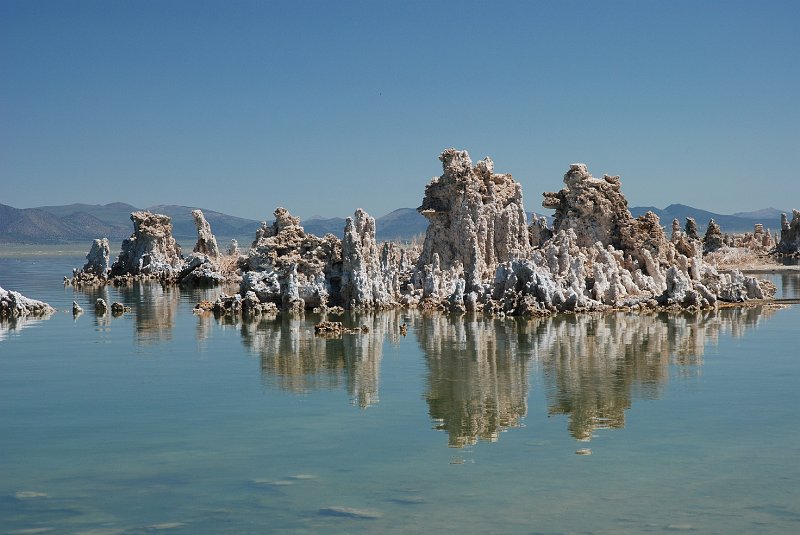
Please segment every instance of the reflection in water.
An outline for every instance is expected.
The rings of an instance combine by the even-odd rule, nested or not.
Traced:
[[[106,314],[94,313],[94,302],[101,297],[110,307],[113,302],[120,302],[131,309],[123,314],[127,317],[133,316],[134,321],[134,336],[137,343],[146,344],[153,344],[172,340],[182,294],[190,302],[196,303],[213,295],[210,290],[195,290],[187,291],[171,286],[166,286],[153,282],[147,282],[117,287],[101,286],[76,289],[86,297],[88,310],[94,317],[95,324],[101,329],[107,328],[116,320],[110,310]],[[207,322],[198,325],[198,341],[207,337]]]
[[[782,297],[787,298],[800,298],[800,277],[796,272],[791,274],[781,274],[781,279]]]
[[[531,349],[530,343],[519,331],[515,322],[465,316],[451,316],[436,314],[426,314],[417,318],[415,329],[429,368],[428,391],[425,396],[429,406],[429,414],[437,423],[436,429],[448,431],[450,447],[461,447],[474,443],[479,439],[496,441],[499,433],[507,428],[519,426],[527,411],[527,363]]]
[[[124,304],[131,307],[135,316],[135,337],[137,342],[144,344],[152,344],[171,340],[180,301],[180,290],[174,287],[151,283],[145,283],[119,288],[121,299]]]
[[[346,334],[340,338],[323,338],[314,335],[313,320],[283,316],[274,319],[266,318],[251,322],[242,322],[239,326],[244,344],[260,356],[262,372],[267,382],[292,392],[305,392],[322,388],[330,389],[345,386],[353,402],[363,409],[379,401],[379,375],[383,340],[387,337],[396,344],[399,334],[398,321],[400,317],[398,311],[389,311],[385,313],[347,316],[343,322],[347,325],[360,326],[365,325],[370,329],[366,333]]]
[[[774,308],[755,307],[726,309],[695,314],[637,314],[563,315],[526,321],[427,315],[418,318],[416,329],[429,369],[427,400],[431,417],[437,422],[437,428],[448,432],[450,446],[459,447],[475,443],[479,439],[494,441],[503,430],[519,426],[527,411],[528,361],[535,361],[541,367],[549,415],[567,414],[569,434],[578,440],[590,440],[595,429],[624,427],[625,413],[634,399],[658,399],[668,379],[671,364],[682,376],[699,374],[706,341],[716,343],[721,335],[728,332],[737,337],[774,312]]]
[[[591,315],[566,315],[526,320],[421,313],[414,311],[394,311],[343,318],[346,326],[369,326],[369,333],[347,334],[340,338],[315,337],[313,326],[320,316],[264,318],[251,322],[223,318],[215,321],[239,329],[244,344],[260,357],[262,375],[268,383],[296,393],[345,387],[355,405],[365,408],[378,401],[383,340],[399,344],[401,323],[410,322],[428,367],[426,400],[436,428],[447,432],[449,446],[462,447],[482,440],[495,441],[503,430],[520,426],[527,413],[528,365],[533,362],[541,372],[548,414],[568,416],[568,433],[578,440],[590,440],[595,429],[624,427],[626,411],[636,399],[659,399],[672,371],[679,376],[699,375],[706,342],[715,344],[723,334],[739,337],[778,309],[774,307],[742,307],[692,313],[656,314],[614,313]],[[198,334],[204,337],[215,320],[208,316],[198,318]]]
[[[0,343],[8,338],[17,334],[23,329],[32,327],[48,319],[47,317],[19,317],[5,318],[0,321]]]
[[[774,314],[775,308],[754,307],[722,309],[718,311],[693,314],[668,314],[636,315],[621,313],[592,316],[560,316],[536,321],[535,341],[542,368],[550,414],[564,414],[569,416],[569,434],[578,440],[590,440],[594,430],[604,428],[623,428],[625,420],[624,411],[629,408],[634,399],[658,399],[669,376],[669,365],[675,365],[682,376],[699,373],[706,340],[716,344],[721,334],[729,332],[736,337],[742,336],[747,328],[755,326],[759,320]]]

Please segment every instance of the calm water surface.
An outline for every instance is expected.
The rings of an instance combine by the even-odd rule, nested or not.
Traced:
[[[698,314],[564,316],[528,322],[399,312],[343,318],[350,325],[369,325],[370,333],[325,340],[312,335],[317,316],[243,323],[193,315],[193,304],[220,291],[182,291],[151,286],[85,292],[62,287],[61,278],[83,263],[81,251],[28,248],[0,253],[0,285],[51,303],[60,311],[48,320],[0,324],[0,533],[218,533],[422,532],[431,533],[800,533],[800,334],[800,308],[746,308]],[[122,317],[96,317],[91,305],[98,296],[131,306]],[[784,296],[800,296],[800,279],[795,275],[774,278]],[[74,320],[70,311],[73,299],[88,311]],[[402,322],[409,324],[407,337],[398,330]]]

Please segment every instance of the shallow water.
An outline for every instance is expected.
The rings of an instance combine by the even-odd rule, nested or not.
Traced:
[[[350,325],[368,325],[369,333],[328,340],[312,335],[317,316],[244,323],[191,314],[194,304],[220,290],[189,292],[152,286],[84,292],[62,287],[61,278],[83,262],[80,253],[0,255],[0,285],[49,302],[60,311],[48,320],[0,324],[0,531],[69,533],[214,532],[248,533],[391,532],[498,533],[800,533],[800,452],[798,307],[724,309],[716,313],[572,316],[523,321],[394,312],[343,318]],[[98,296],[131,306],[122,317],[96,317],[91,306]],[[775,278],[787,298],[800,295],[800,279],[795,275]],[[88,312],[73,320],[70,309],[74,299]],[[407,337],[398,330],[402,322],[409,324]]]

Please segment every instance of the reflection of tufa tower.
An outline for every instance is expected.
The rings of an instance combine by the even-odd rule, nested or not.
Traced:
[[[595,429],[622,428],[625,422],[624,411],[630,407],[633,399],[657,399],[669,377],[669,365],[676,365],[680,375],[699,373],[706,341],[717,342],[721,333],[729,331],[735,336],[741,336],[746,328],[754,326],[758,319],[771,315],[775,310],[757,307],[746,309],[724,309],[694,314],[636,314],[616,313],[597,316],[556,316],[535,320],[534,344],[543,369],[550,414],[564,414],[569,416],[569,433],[578,440],[590,440]]]
[[[256,322],[242,322],[241,329],[243,343],[260,356],[262,373],[267,381],[283,389],[295,392],[306,392],[322,389],[337,389],[345,385],[353,403],[364,409],[379,401],[379,387],[380,365],[384,340],[396,327],[399,318],[397,310],[382,313],[353,316],[349,319],[355,325],[368,327],[368,333],[346,334],[341,338],[322,338],[314,335],[312,324],[294,316],[283,316],[276,319],[264,318]]]
[[[472,318],[437,315],[422,315],[416,328],[420,345],[425,354],[429,370],[427,400],[431,417],[439,423],[435,428],[448,431],[450,447],[461,447],[475,443],[479,439],[495,441],[502,430],[519,426],[527,411],[527,352],[520,350],[513,324],[503,323],[484,318]]]

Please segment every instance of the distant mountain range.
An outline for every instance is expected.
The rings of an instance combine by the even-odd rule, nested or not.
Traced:
[[[117,202],[104,205],[75,204],[22,209],[0,204],[0,243],[24,243],[35,244],[87,242],[100,237],[106,237],[113,241],[121,241],[132,233],[131,213],[140,209],[131,205]],[[737,232],[752,231],[754,223],[760,223],[773,231],[780,230],[780,210],[769,208],[729,215],[719,214],[680,204],[674,204],[662,209],[651,207],[631,207],[631,213],[636,217],[650,210],[659,216],[662,223],[668,230],[673,219],[678,218],[683,226],[686,217],[694,217],[702,232],[711,218],[721,225],[724,232]],[[377,240],[409,240],[424,234],[428,221],[413,208],[401,208],[376,219]],[[201,208],[216,237],[223,239],[251,239],[261,222]],[[146,209],[153,212],[169,215],[172,219],[175,238],[190,240],[197,237],[191,211],[195,208],[176,205],[158,205]],[[306,231],[319,236],[329,233],[342,237],[346,218],[325,218],[315,217],[301,222]]]
[[[780,230],[780,219],[782,211],[771,207],[749,212],[741,212],[730,215],[719,214],[681,204],[672,204],[663,209],[652,207],[633,207],[629,209],[634,217],[642,215],[648,211],[652,211],[658,215],[662,225],[669,229],[673,220],[677,218],[683,229],[687,216],[695,219],[700,230],[704,232],[710,219],[714,219],[721,227],[723,232],[743,232],[752,231],[755,224],[760,223],[773,232]]]

